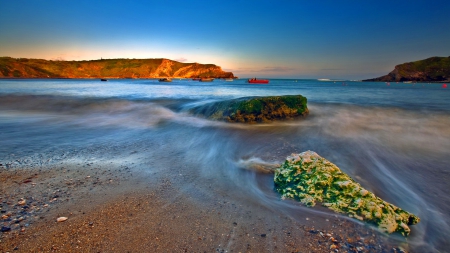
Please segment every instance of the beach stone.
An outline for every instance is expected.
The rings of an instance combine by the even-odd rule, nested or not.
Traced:
[[[380,230],[388,233],[399,232],[404,236],[408,236],[410,232],[409,225],[417,224],[420,220],[418,217],[393,205],[382,200],[356,182],[349,176],[343,172],[335,165],[311,150],[302,153],[289,156],[283,164],[275,170],[274,180],[276,189],[282,196],[282,198],[291,198],[296,199],[308,206],[313,206],[318,202],[336,212],[345,213],[356,219],[374,224],[378,226]]]
[[[199,114],[214,120],[218,120],[230,122],[251,123],[263,123],[294,118],[298,117],[305,116],[309,113],[307,106],[307,99],[300,95],[288,95],[284,96],[252,97],[247,97],[218,102],[211,103],[193,108],[192,113]]]
[[[59,217],[58,219],[57,217],[57,222],[63,222],[67,220],[69,218],[65,217]]]
[[[11,228],[10,227],[2,226],[0,230],[2,232],[7,232],[11,230]]]

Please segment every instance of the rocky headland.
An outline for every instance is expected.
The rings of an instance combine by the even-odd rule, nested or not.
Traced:
[[[234,78],[233,72],[224,72],[220,67],[213,64],[183,63],[167,59],[105,59],[85,61],[66,61],[22,58],[0,57],[0,78],[111,78],[159,78],[163,77],[178,78],[204,78],[208,77],[215,78]]]
[[[307,107],[307,99],[300,95],[288,95],[284,96],[254,97],[248,97],[212,103],[200,106],[191,110],[196,114],[198,114],[214,120],[218,120],[230,122],[251,123],[262,123],[288,119],[306,115],[310,112]]]
[[[427,59],[411,62],[405,63],[395,66],[395,69],[388,74],[387,75],[376,78],[364,80],[362,81],[383,82],[401,82],[405,81],[422,82],[450,82],[450,56],[448,57],[432,57]]]

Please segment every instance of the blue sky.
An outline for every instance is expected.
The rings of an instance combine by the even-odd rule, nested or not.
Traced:
[[[231,1],[214,0],[206,1],[119,1],[109,0],[71,1],[49,0],[41,1],[24,0],[6,1],[0,0],[0,56],[73,60],[86,60],[104,58],[165,58],[186,62],[213,63],[240,77],[328,78],[362,79],[381,76],[391,71],[396,64],[423,59],[433,56],[450,56],[450,1],[433,0],[423,1],[311,1],[289,0],[267,1],[263,0]]]

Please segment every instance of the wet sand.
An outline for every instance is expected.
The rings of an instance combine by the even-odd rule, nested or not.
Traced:
[[[190,169],[182,166],[174,171],[180,178],[164,176],[157,176],[131,169],[123,165],[99,166],[93,163],[88,163],[84,165],[25,168],[7,168],[4,164],[0,167],[1,225],[4,232],[0,233],[0,252],[411,252],[407,244],[393,240],[365,225],[349,221],[338,214],[328,219],[312,215],[305,218],[297,218],[260,205],[257,200],[251,201],[245,198],[239,199],[210,185],[211,194],[193,193],[198,184],[188,191],[179,187],[177,180],[190,180],[182,177]],[[65,222],[57,222],[57,217],[68,217]]]

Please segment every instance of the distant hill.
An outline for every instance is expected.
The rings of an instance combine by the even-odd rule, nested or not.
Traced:
[[[433,57],[423,60],[405,63],[395,66],[395,69],[387,75],[376,78],[365,80],[362,81],[374,81],[391,82],[406,81],[429,82],[450,82],[450,56],[448,57]]]
[[[57,61],[38,59],[0,57],[0,78],[155,78],[166,77],[189,78],[207,77],[220,78],[234,78],[233,72],[225,72],[220,67],[213,64],[183,63],[166,59],[108,59],[84,61]]]

